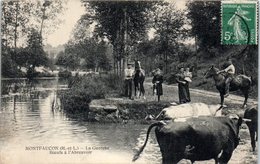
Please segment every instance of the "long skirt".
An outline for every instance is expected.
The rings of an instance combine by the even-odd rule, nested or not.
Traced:
[[[189,102],[190,100],[188,96],[188,93],[186,89],[186,85],[185,87],[186,84],[179,83],[178,86],[179,100],[179,102],[180,104]]]
[[[191,101],[189,88],[189,84],[188,81],[185,85],[185,87],[187,95],[187,101],[190,102]]]

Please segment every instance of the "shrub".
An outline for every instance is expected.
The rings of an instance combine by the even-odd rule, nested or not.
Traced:
[[[105,86],[109,92],[108,94],[110,94],[114,93],[120,95],[122,95],[124,92],[124,82],[122,78],[118,75],[114,74],[109,74],[102,76],[101,79],[104,83]]]
[[[168,83],[168,84],[172,84],[176,83],[176,78],[175,74],[171,73],[167,73],[169,74],[164,75],[164,81]]]
[[[101,81],[99,77],[91,77],[87,76],[83,78],[82,78],[78,81],[68,90],[59,92],[59,97],[60,97],[63,108],[67,113],[71,113],[73,114],[77,113],[86,112],[88,113],[89,105],[92,99],[97,99],[104,98],[107,91],[105,86],[102,80]]]

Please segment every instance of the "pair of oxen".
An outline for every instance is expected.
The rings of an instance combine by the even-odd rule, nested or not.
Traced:
[[[156,122],[149,126],[144,144],[134,156],[133,161],[137,160],[144,149],[147,143],[151,129],[156,126],[155,132],[162,156],[162,164],[173,164],[177,163],[183,159],[188,159],[193,163],[196,161],[200,161],[214,159],[216,163],[228,163],[231,157],[233,152],[239,143],[239,130],[243,120],[247,125],[250,133],[252,149],[255,151],[257,132],[257,108],[253,107],[246,109],[242,118],[235,114],[231,114],[227,116],[222,116],[222,110],[223,106],[217,105],[209,105],[202,103],[191,103],[187,104],[184,104],[163,109],[156,118],[156,120],[162,120]]]

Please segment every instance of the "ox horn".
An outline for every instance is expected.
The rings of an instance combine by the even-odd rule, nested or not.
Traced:
[[[243,118],[242,120],[245,122],[252,122],[252,120],[250,119]]]

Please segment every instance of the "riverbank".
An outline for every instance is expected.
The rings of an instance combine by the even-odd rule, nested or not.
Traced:
[[[159,114],[161,110],[172,105],[168,102],[162,102],[150,101],[150,102],[143,100],[131,100],[124,98],[110,98],[108,99],[104,99],[94,100],[90,103],[89,108],[88,121],[91,121],[103,123],[126,123],[130,122],[135,123],[147,123],[149,120],[148,116],[149,117],[153,116],[153,117]]]
[[[101,99],[95,99],[90,102],[88,109],[88,114],[84,114],[70,115],[75,119],[79,119],[87,121],[103,123],[127,123],[131,122],[136,123],[148,123],[147,117],[153,116],[157,116],[163,108],[169,107],[173,102],[178,102],[178,88],[173,85],[164,85],[164,94],[161,99],[161,103],[156,101],[156,96],[152,96],[152,86],[146,83],[145,85],[146,93],[146,99],[140,98],[134,98],[134,100],[131,100],[125,97],[108,97]],[[208,104],[219,104],[220,100],[218,93],[207,91],[195,89],[190,89],[191,96],[192,102],[190,103],[200,102]],[[239,96],[231,95],[225,99],[225,104],[227,107],[223,109],[223,115],[230,113],[237,113],[242,115],[245,109],[241,108],[244,98]],[[254,99],[248,99],[248,105],[254,105],[258,102]]]

